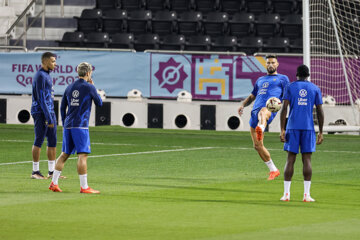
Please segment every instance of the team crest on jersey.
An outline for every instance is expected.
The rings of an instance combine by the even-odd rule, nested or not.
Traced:
[[[276,81],[278,79],[274,78],[273,81]]]
[[[74,98],[78,98],[79,96],[79,91],[78,90],[74,90],[72,93],[72,97]]]
[[[307,95],[307,91],[305,89],[301,89],[299,92],[299,95],[302,97],[306,97]]]

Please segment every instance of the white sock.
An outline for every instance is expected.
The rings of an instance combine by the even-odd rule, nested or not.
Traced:
[[[61,174],[61,171],[56,170],[55,169],[52,177],[52,182],[55,184],[53,185],[58,185],[58,180]]]
[[[53,172],[55,169],[55,160],[48,160],[48,170],[49,172]]]
[[[284,196],[286,194],[290,195],[290,191],[291,181],[284,181]]]
[[[304,194],[307,194],[309,196],[310,195],[310,191],[311,181],[304,181]]]
[[[80,182],[81,188],[86,189],[88,188],[87,178],[87,174],[83,174],[85,175],[79,175]]]
[[[259,126],[262,130],[263,133],[265,130],[265,126],[261,124]]]
[[[39,171],[39,162],[33,162],[33,171],[36,171],[34,172]]]
[[[278,170],[274,164],[271,158],[268,162],[265,162],[265,163],[268,167],[270,171],[277,171]]]

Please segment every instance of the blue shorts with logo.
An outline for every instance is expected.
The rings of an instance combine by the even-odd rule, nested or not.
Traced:
[[[251,117],[249,123],[252,128],[256,128],[256,127],[258,124],[258,113],[259,113],[261,109],[259,109],[251,111]],[[275,117],[277,113],[278,112],[272,112],[270,117],[268,121],[267,120],[267,125],[269,125]]]
[[[288,129],[290,130],[286,130],[285,137],[284,150],[287,151],[295,153],[299,153],[299,148],[301,149],[301,153],[306,153],[315,152],[316,150],[316,135],[314,130],[302,130]]]
[[[68,129],[64,128],[63,133],[63,139],[62,152],[66,153],[67,154],[74,154],[76,150],[77,154],[81,153],[91,153],[90,143],[89,130],[87,129],[78,128],[74,128]]]
[[[42,145],[46,136],[48,145],[46,146],[51,147],[56,147],[57,141],[57,133],[56,135],[57,129],[56,117],[55,113],[51,113],[52,119],[54,119],[54,127],[50,129],[46,123],[46,119],[44,114],[42,113],[34,113],[32,115],[34,122],[34,129],[35,135],[34,146],[41,148]]]

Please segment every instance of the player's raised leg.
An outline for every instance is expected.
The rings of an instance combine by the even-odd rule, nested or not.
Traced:
[[[251,127],[250,130],[252,141],[253,141],[253,145],[255,149],[258,153],[260,157],[264,162],[266,164],[270,171],[269,175],[268,180],[273,180],[281,174],[275,165],[272,160],[269,152],[264,145],[263,140],[264,139],[258,140],[257,138],[257,134],[255,129]]]
[[[264,136],[264,132],[266,127],[267,122],[270,118],[271,116],[271,112],[265,107],[261,109],[258,114],[258,124],[256,128],[255,128],[257,140],[262,140]]]

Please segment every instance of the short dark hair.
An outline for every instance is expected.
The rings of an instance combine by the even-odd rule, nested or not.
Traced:
[[[55,57],[56,59],[56,55],[50,52],[44,52],[41,57],[41,61],[44,62],[44,60],[48,59],[52,57]]]
[[[310,76],[310,72],[308,67],[307,66],[303,64],[303,65],[298,66],[296,76],[301,79],[304,79]]]
[[[274,54],[270,54],[266,55],[265,59],[266,57],[266,59],[270,58],[274,58],[277,59],[277,56]]]

